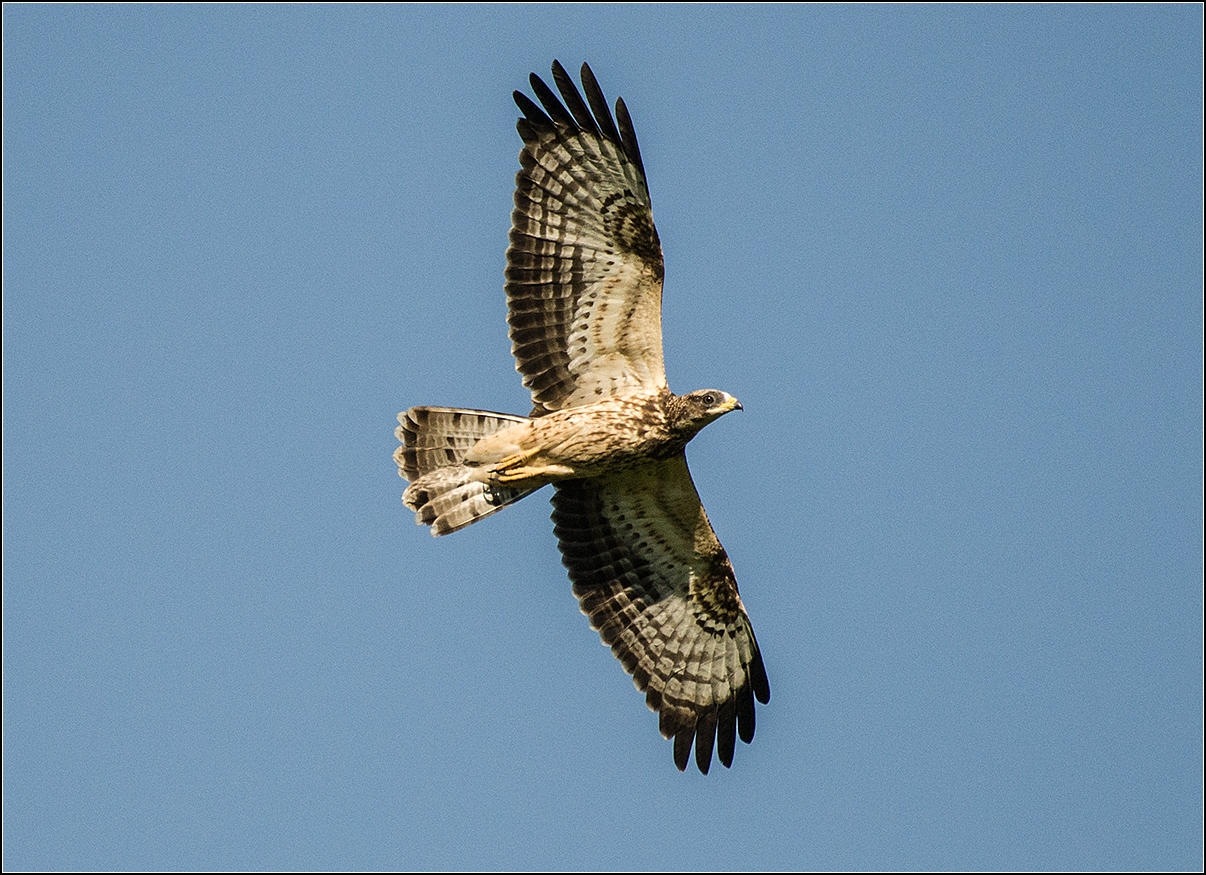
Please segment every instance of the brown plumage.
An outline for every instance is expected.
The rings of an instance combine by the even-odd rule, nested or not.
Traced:
[[[544,109],[518,91],[513,95],[523,114],[516,126],[523,139],[505,276],[512,352],[534,403],[529,417],[453,408],[413,407],[399,415],[397,462],[402,476],[411,481],[402,500],[437,537],[462,528],[552,483],[555,533],[580,606],[659,716],[660,733],[674,740],[674,763],[685,770],[693,745],[698,768],[707,774],[714,746],[723,765],[731,766],[736,736],[749,743],[754,733],[754,701],[769,702],[767,675],[726,554],[711,527],[687,468],[684,447],[702,427],[742,405],[728,393],[705,389],[677,397],[667,387],[662,354],[661,313],[663,262],[636,136],[622,99],[616,105],[615,121],[588,65],[581,68],[586,101],[558,62],[552,72],[564,103],[533,73],[530,82]]]

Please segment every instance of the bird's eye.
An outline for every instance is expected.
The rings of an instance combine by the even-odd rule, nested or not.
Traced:
[[[715,393],[707,392],[702,396],[701,401],[706,407],[710,408],[719,402]]]

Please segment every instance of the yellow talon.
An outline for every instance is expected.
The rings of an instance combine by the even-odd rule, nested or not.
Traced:
[[[518,453],[505,457],[494,465],[494,473],[500,483],[507,483],[525,479],[535,475],[537,471],[530,469],[524,464],[533,457],[536,453]]]

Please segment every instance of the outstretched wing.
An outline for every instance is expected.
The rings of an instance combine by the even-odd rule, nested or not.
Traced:
[[[534,402],[533,416],[635,391],[655,391],[666,386],[662,349],[661,314],[663,260],[636,138],[624,102],[616,100],[617,127],[591,70],[584,63],[581,73],[589,109],[562,65],[554,61],[552,74],[565,104],[533,73],[529,81],[544,110],[517,90],[513,97],[524,115],[516,124],[523,142],[507,256],[506,278],[512,351]]]
[[[555,533],[582,610],[643,693],[650,708],[658,712],[661,735],[674,739],[674,763],[685,770],[694,740],[696,764],[704,774],[708,772],[715,738],[718,757],[726,767],[731,765],[736,734],[748,744],[755,731],[754,700],[769,702],[769,685],[758,646],[738,592],[732,567],[708,520],[692,482],[683,453],[675,457],[595,479],[559,482],[553,497]]]

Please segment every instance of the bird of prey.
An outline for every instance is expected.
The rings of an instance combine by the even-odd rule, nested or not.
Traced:
[[[694,743],[696,765],[706,775],[714,747],[723,766],[731,766],[736,736],[749,743],[755,731],[755,701],[769,702],[768,677],[727,555],[714,533],[688,471],[684,447],[705,425],[742,406],[732,395],[711,388],[677,396],[668,389],[663,362],[661,323],[663,260],[637,140],[623,99],[617,100],[614,118],[589,66],[580,69],[585,101],[564,68],[554,61],[552,74],[562,100],[534,73],[529,81],[543,108],[516,90],[521,147],[505,275],[512,353],[534,404],[529,416],[444,407],[413,407],[400,414],[394,458],[408,484],[402,500],[435,537],[457,531],[552,483],[553,528],[580,607],[659,717],[659,730],[673,741],[674,763],[684,771]]]

